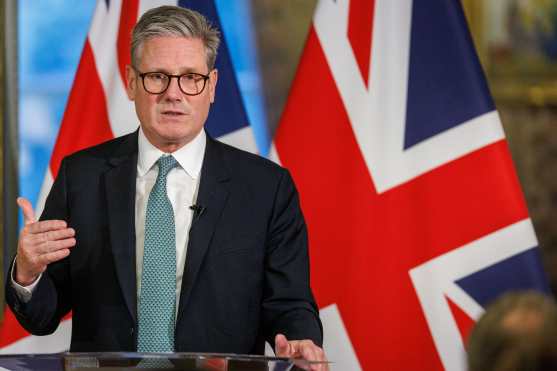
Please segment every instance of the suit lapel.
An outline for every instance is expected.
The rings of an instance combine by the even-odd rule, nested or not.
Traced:
[[[225,166],[220,149],[219,144],[207,135],[207,144],[202,169],[198,195],[196,204],[203,207],[203,211],[195,217],[190,228],[188,245],[181,290],[177,323],[181,322],[180,321],[199,272],[200,267],[210,244],[215,229],[227,200],[229,190],[228,185],[230,178],[229,172]]]
[[[127,136],[114,155],[109,160],[109,164],[113,167],[106,173],[105,182],[105,189],[107,197],[107,204],[110,239],[117,275],[127,307],[132,317],[136,322],[137,297],[135,243],[135,190],[137,166],[137,131],[136,133]]]

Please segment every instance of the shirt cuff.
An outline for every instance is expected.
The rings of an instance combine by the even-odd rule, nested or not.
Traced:
[[[11,284],[15,291],[18,297],[22,302],[27,303],[31,298],[34,290],[40,280],[42,276],[42,272],[39,276],[34,282],[27,286],[22,286],[16,282],[13,275],[14,275],[16,259],[14,259],[11,269],[11,273],[10,276],[11,280]]]

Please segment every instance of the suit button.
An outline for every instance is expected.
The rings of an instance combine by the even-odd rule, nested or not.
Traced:
[[[130,335],[133,335],[134,333],[134,329],[132,326],[130,329]]]

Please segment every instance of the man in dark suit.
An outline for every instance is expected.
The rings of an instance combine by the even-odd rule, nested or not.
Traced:
[[[141,126],[136,132],[76,153],[64,159],[39,221],[35,221],[31,206],[26,199],[17,199],[27,223],[21,233],[6,292],[7,300],[22,325],[32,333],[40,335],[52,333],[67,312],[73,310],[71,351],[173,351],[263,353],[264,339],[274,344],[277,355],[324,361],[321,324],[310,287],[306,229],[293,181],[286,170],[266,160],[220,143],[207,136],[203,129],[215,92],[218,74],[214,66],[219,41],[218,34],[199,13],[176,7],[160,7],[147,12],[136,25],[132,37],[132,63],[127,68],[127,92],[135,107]]]

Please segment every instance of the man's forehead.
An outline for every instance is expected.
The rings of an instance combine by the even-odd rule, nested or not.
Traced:
[[[199,38],[176,36],[154,36],[145,40],[140,49],[138,57],[140,65],[144,64],[153,65],[168,65],[174,67],[179,67],[183,69],[196,69],[206,64],[207,51],[201,39]]]
[[[170,35],[150,36],[143,42],[141,46],[142,48],[157,49],[162,49],[160,50],[169,49],[196,49],[205,53],[205,47],[201,38],[197,37],[191,37]]]

